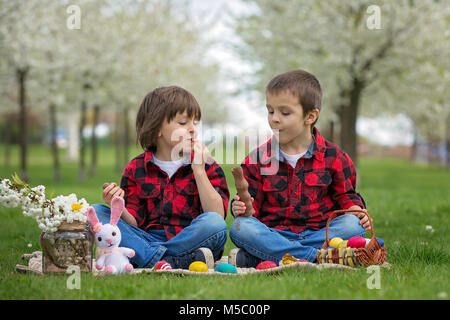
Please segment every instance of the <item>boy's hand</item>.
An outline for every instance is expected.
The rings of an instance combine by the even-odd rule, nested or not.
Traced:
[[[234,200],[232,206],[232,212],[235,218],[242,215],[243,216],[245,216],[246,207],[244,202],[238,200],[240,199],[238,195],[236,194],[233,199]],[[254,201],[254,199],[252,196],[251,200]]]
[[[111,201],[114,196],[123,197],[125,193],[123,189],[120,188],[117,184],[113,182],[106,186],[107,183],[106,182],[103,186],[104,188],[102,193],[102,197],[106,204],[111,205]]]
[[[191,164],[193,172],[198,171],[205,170],[205,163],[211,164],[209,162],[210,157],[209,156],[209,151],[205,144],[202,141],[198,140],[194,140],[193,142],[192,149],[193,153],[192,162]]]
[[[360,223],[363,227],[366,230],[370,230],[370,224],[368,216],[361,212],[352,212],[350,213],[360,218]],[[353,206],[347,209],[363,210],[365,212],[367,212],[367,210],[362,208],[358,206]],[[372,220],[371,220],[372,222],[374,221]]]

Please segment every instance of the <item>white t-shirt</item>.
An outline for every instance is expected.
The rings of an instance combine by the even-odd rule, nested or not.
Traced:
[[[294,168],[296,167],[296,164],[298,160],[299,159],[305,155],[307,151],[306,151],[302,153],[293,155],[289,155],[285,153],[281,150],[280,151],[280,152],[286,161]]]
[[[152,159],[154,164],[160,167],[161,169],[162,170],[168,174],[169,178],[170,179],[177,170],[181,167],[189,163],[189,162],[186,158],[182,158],[178,160],[172,161],[163,161],[158,159],[153,155]]]

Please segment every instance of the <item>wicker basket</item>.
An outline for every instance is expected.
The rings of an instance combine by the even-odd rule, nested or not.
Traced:
[[[375,236],[372,220],[369,214],[363,210],[338,210],[331,213],[326,224],[326,239],[321,249],[317,255],[317,260],[319,264],[324,263],[329,263],[345,265],[353,267],[363,266],[366,267],[370,265],[381,265],[386,262],[386,249],[380,245]],[[329,225],[334,216],[339,216],[346,213],[350,213],[351,212],[362,212],[368,216],[371,229],[372,236],[368,244],[363,248],[344,248],[326,249],[329,245]]]

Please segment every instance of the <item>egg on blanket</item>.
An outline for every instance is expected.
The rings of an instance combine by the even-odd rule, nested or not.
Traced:
[[[221,263],[215,267],[215,271],[223,273],[237,273],[237,271],[236,267],[230,264],[226,263]]]
[[[363,237],[357,236],[349,239],[347,243],[347,247],[354,248],[361,248],[365,247],[366,243],[366,239]]]
[[[198,272],[206,272],[208,271],[208,267],[207,266],[204,262],[200,261],[194,261],[196,262],[192,262],[189,266],[189,270],[191,271]]]
[[[170,264],[163,260],[162,261],[158,261],[158,263],[156,265],[156,270],[172,270],[172,268]]]
[[[260,263],[256,266],[257,271],[258,270],[261,270],[273,268],[278,266],[277,265],[275,262],[271,261],[264,261]]]
[[[343,241],[343,239],[338,237],[336,237],[332,238],[329,242],[329,246],[336,248],[338,247],[339,243]]]

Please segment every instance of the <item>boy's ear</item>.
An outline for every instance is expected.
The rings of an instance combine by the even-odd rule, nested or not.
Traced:
[[[309,111],[305,117],[305,124],[307,125],[311,125],[316,122],[318,118],[320,113],[319,109],[316,108],[310,111]]]

